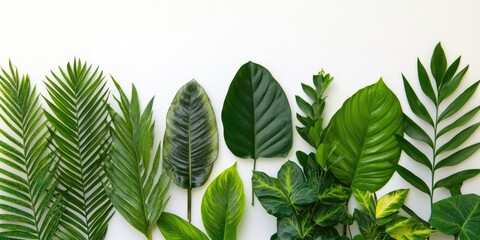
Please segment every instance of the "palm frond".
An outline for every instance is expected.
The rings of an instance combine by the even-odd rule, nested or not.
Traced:
[[[45,82],[49,97],[46,101],[49,108],[46,116],[51,126],[54,152],[58,158],[57,176],[59,180],[59,188],[63,196],[63,203],[65,207],[56,236],[61,239],[103,239],[106,233],[108,222],[113,213],[112,205],[106,194],[103,184],[107,177],[101,166],[107,156],[110,145],[108,107],[107,100],[109,93],[103,74],[98,68],[94,69],[89,65],[78,60],[74,60],[73,65],[68,63],[66,68],[59,68],[59,74],[52,72]]]
[[[152,109],[153,99],[150,101],[145,109],[141,112],[137,91],[133,85],[132,90],[131,99],[129,100],[119,85],[115,82],[117,88],[120,95],[116,100],[119,106],[120,112],[116,113],[112,111],[113,120],[112,137],[112,147],[109,160],[106,165],[106,170],[110,185],[107,188],[107,192],[112,201],[113,205],[132,226],[142,233],[150,240],[152,236],[152,229],[160,216],[168,200],[166,197],[169,183],[167,175],[161,170],[160,161],[161,154],[160,149],[160,143],[154,148],[154,122],[152,118],[153,113]]]
[[[51,239],[57,228],[61,213],[61,199],[55,191],[57,183],[51,170],[51,155],[48,150],[48,133],[42,108],[39,103],[39,97],[34,86],[32,86],[28,76],[20,76],[17,70],[10,61],[9,72],[1,68],[0,79],[0,108],[2,113],[0,117],[8,129],[0,130],[1,137],[0,142],[0,161],[5,167],[0,169],[0,209],[3,213],[0,217],[0,239]]]

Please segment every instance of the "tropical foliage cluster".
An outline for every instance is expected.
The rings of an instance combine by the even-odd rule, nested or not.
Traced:
[[[263,158],[278,158],[288,156],[293,144],[293,126],[289,101],[281,86],[266,68],[252,61],[242,65],[234,76],[226,95],[221,114],[225,143],[234,156],[253,159],[252,190],[252,206],[256,197],[266,212],[276,218],[277,230],[270,239],[340,240],[431,239],[439,231],[456,239],[473,240],[480,236],[480,196],[462,191],[463,182],[478,176],[480,169],[451,170],[471,158],[480,147],[472,138],[480,123],[471,123],[480,109],[477,105],[470,109],[464,109],[473,97],[480,81],[473,83],[463,91],[459,90],[469,67],[460,68],[460,56],[450,64],[440,43],[434,48],[429,71],[418,58],[417,65],[419,90],[402,74],[405,93],[412,115],[404,113],[399,100],[382,79],[359,90],[346,100],[327,123],[324,116],[328,89],[334,78],[322,70],[313,77],[312,85],[301,83],[303,94],[295,97],[298,108],[296,132],[311,147],[307,152],[296,151],[296,161],[287,160],[273,177],[256,169],[257,160]],[[153,97],[143,109],[136,88],[132,84],[130,97],[112,77],[117,93],[112,96],[103,72],[98,68],[76,59],[47,76],[45,81],[46,95],[40,95],[28,76],[20,74],[12,63],[0,72],[0,218],[0,239],[80,239],[97,240],[105,238],[110,219],[116,210],[132,226],[150,240],[156,225],[166,239],[208,240],[235,239],[247,206],[242,179],[237,171],[237,163],[225,170],[207,185],[200,207],[203,229],[191,224],[192,191],[208,182],[219,152],[219,135],[215,113],[207,93],[197,81],[191,80],[179,89],[172,101],[166,117],[166,127],[162,143],[155,136],[154,104]],[[164,211],[169,201],[168,191],[171,183],[187,190],[187,219]],[[420,218],[406,203],[412,189],[426,195],[425,204],[432,210],[429,219]],[[394,190],[378,198],[376,193],[387,184],[395,172],[415,188]],[[428,170],[429,176],[416,175],[417,170],[406,167],[416,164]],[[447,189],[451,196],[439,200],[435,190]],[[413,163],[398,162],[403,151]]]

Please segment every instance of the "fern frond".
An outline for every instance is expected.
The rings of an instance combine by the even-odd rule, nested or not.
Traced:
[[[110,184],[107,188],[107,192],[117,210],[131,225],[151,240],[152,230],[161,214],[168,200],[166,196],[168,191],[168,176],[161,170],[160,161],[161,154],[160,149],[160,143],[154,148],[154,122],[152,117],[153,113],[152,109],[153,99],[150,101],[145,109],[141,112],[137,91],[133,85],[132,90],[131,99],[129,100],[119,85],[115,82],[117,88],[120,95],[116,100],[119,106],[120,112],[116,113],[112,112],[113,119],[112,138],[112,147],[109,160],[106,165],[106,170]]]
[[[74,60],[73,65],[68,63],[66,68],[59,68],[59,73],[52,72],[45,82],[49,97],[46,101],[49,108],[46,116],[51,126],[54,152],[58,158],[58,164],[57,173],[59,181],[59,189],[63,196],[63,203],[65,207],[56,236],[61,239],[88,239],[97,240],[105,238],[108,222],[113,213],[112,205],[106,194],[103,184],[107,179],[102,167],[108,152],[110,144],[108,108],[107,100],[109,93],[103,74],[98,68],[94,69],[89,65],[78,60]]]
[[[8,129],[0,130],[0,162],[7,167],[0,170],[0,209],[3,213],[0,217],[0,239],[51,239],[56,231],[61,212],[60,196],[55,192],[57,183],[51,170],[51,155],[48,150],[48,133],[42,108],[39,103],[39,97],[34,86],[32,86],[28,76],[20,76],[17,70],[10,61],[9,72],[1,68],[0,79],[0,106],[1,112],[0,117]]]

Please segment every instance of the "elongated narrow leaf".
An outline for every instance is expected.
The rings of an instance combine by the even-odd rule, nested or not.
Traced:
[[[480,143],[477,143],[472,145],[458,151],[445,158],[438,162],[438,163],[435,167],[435,169],[438,169],[449,166],[453,166],[457,165],[466,160],[476,152],[480,149]]]
[[[158,225],[160,230],[162,234],[166,240],[209,240],[209,238],[201,231],[192,224],[173,214],[165,212],[163,212],[160,217],[158,221]]]
[[[397,173],[404,179],[409,183],[419,190],[429,195],[431,194],[428,185],[420,178],[407,169],[400,165],[397,165],[396,168]]]
[[[237,236],[237,228],[243,216],[246,204],[243,185],[239,175],[237,174],[236,164],[221,173],[218,177],[214,179],[205,192],[202,202],[201,210],[203,223],[208,234],[212,240],[235,240]]]
[[[376,207],[376,218],[378,219],[386,217],[399,211],[400,207],[401,208],[405,201],[409,190],[407,189],[400,189],[391,192],[381,197],[378,201]]]
[[[422,164],[432,170],[432,165],[430,161],[426,155],[419,150],[412,144],[402,137],[398,136],[397,139],[398,140],[403,151],[414,160],[419,163]]]
[[[433,187],[436,188],[444,187],[448,189],[449,189],[458,185],[462,185],[465,181],[476,176],[480,173],[480,169],[467,169],[469,170],[464,170],[451,175],[447,177],[436,182],[435,186]]]
[[[58,237],[65,239],[103,239],[106,233],[108,222],[113,213],[112,205],[105,192],[103,184],[106,180],[106,176],[102,166],[108,153],[110,143],[107,99],[109,93],[102,72],[97,68],[93,68],[77,59],[72,64],[68,63],[66,68],[59,68],[59,73],[52,72],[45,82],[48,93],[46,100],[50,111],[46,112],[46,116],[52,127],[53,146],[55,154],[59,158],[57,170],[59,177],[59,187],[63,196],[64,212],[61,219]]]
[[[401,150],[395,135],[403,135],[403,116],[399,101],[390,89],[384,83],[382,79],[375,84],[360,90],[346,101],[343,105],[334,115],[330,123],[331,128],[327,136],[327,141],[331,143],[339,141],[333,154],[344,158],[340,161],[330,160],[331,170],[334,175],[343,183],[362,190],[367,190],[373,192],[381,188],[391,177],[395,170],[395,166],[398,162]],[[335,155],[330,159],[336,159]]]
[[[442,87],[439,92],[439,102],[441,102],[455,92],[469,68],[468,64],[467,66],[458,73],[451,81],[451,82],[446,85],[442,86]]]
[[[458,235],[461,240],[476,240],[480,234],[480,228],[478,227],[480,224],[480,199],[479,195],[470,194],[464,195],[454,196],[437,202],[433,204],[432,214],[429,221],[432,226],[442,232],[451,235]]]
[[[423,224],[419,221],[415,219],[411,218],[407,218],[400,216],[396,216],[395,219],[388,224],[387,225],[385,230],[391,237],[397,240],[411,240],[426,239],[432,234],[436,232],[435,230],[431,229]]]
[[[128,99],[121,87],[115,82],[119,95],[116,99],[120,112],[115,113],[112,109],[113,127],[111,130],[112,138],[112,147],[109,160],[106,164],[106,172],[108,177],[109,183],[106,188],[107,193],[118,212],[135,228],[142,233],[149,239],[151,239],[152,229],[160,216],[168,200],[166,196],[168,191],[168,187],[169,183],[167,175],[161,169],[160,160],[161,156],[160,145],[154,147],[154,131],[153,112],[152,108],[153,104],[153,98],[147,105],[143,111],[141,110],[138,95],[135,86],[132,86],[132,91],[131,98]]]
[[[445,88],[445,86],[448,86],[450,82],[453,78],[458,69],[461,60],[461,56],[460,56],[450,65],[446,71],[446,72],[443,79],[441,89]]]
[[[258,159],[258,158],[283,157],[287,155],[291,148],[292,144],[292,137],[293,133],[290,107],[286,96],[283,90],[267,69],[262,66],[252,62],[248,62],[239,69],[230,86],[224,102],[222,113],[222,120],[224,127],[224,135],[226,143],[231,152],[238,157]]]
[[[480,106],[477,106],[477,107],[471,110],[446,127],[440,130],[438,134],[437,133],[437,137],[439,137],[448,132],[459,127],[461,127],[465,125],[467,123],[477,114],[480,109]]]
[[[435,103],[437,102],[436,96],[432,86],[432,84],[430,80],[427,72],[425,68],[419,59],[417,57],[417,69],[419,82],[422,90],[425,94],[425,95],[429,97],[432,102]]]
[[[478,81],[472,85],[468,88],[450,104],[441,114],[438,121],[439,122],[445,119],[446,119],[459,111],[468,101],[473,95],[477,88],[480,83],[480,81]]]
[[[0,106],[1,112],[0,117],[2,121],[8,128],[0,130],[0,161],[4,166],[0,170],[0,209],[2,213],[0,217],[0,228],[4,236],[9,235],[10,239],[24,239],[28,238],[45,240],[52,239],[57,228],[61,213],[61,199],[56,192],[57,182],[52,171],[52,154],[48,153],[48,142],[49,136],[46,125],[43,111],[39,103],[39,95],[27,76],[20,76],[17,69],[10,62],[9,71],[1,69],[0,76]],[[16,169],[10,172],[5,166]]]
[[[419,126],[410,118],[406,115],[405,114],[403,115],[404,121],[404,131],[408,136],[412,138],[423,142],[430,146],[432,149],[433,147],[433,142],[429,135]]]
[[[410,84],[405,77],[402,74],[405,91],[409,105],[413,113],[422,119],[429,124],[429,125],[434,126],[433,120],[432,119],[429,113],[426,108],[422,102],[418,97],[414,91]]]
[[[194,80],[192,80],[180,88],[173,100],[167,114],[167,120],[163,146],[163,151],[164,167],[167,172],[171,172],[174,183],[180,187],[188,190],[188,219],[191,220],[191,190],[204,184],[207,180],[218,155],[218,131],[214,112],[209,99],[203,88]]]
[[[432,73],[438,86],[442,86],[443,80],[447,67],[447,62],[445,54],[443,49],[441,45],[441,43],[438,43],[435,48],[431,59],[431,65],[430,63],[431,71]]]
[[[470,136],[477,130],[480,125],[480,123],[477,123],[465,129],[456,135],[452,138],[446,143],[439,148],[437,150],[437,154],[441,154],[443,152],[453,150],[460,146],[462,144],[469,139]]]

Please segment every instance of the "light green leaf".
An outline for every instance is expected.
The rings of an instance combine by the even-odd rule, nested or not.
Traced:
[[[344,184],[350,185],[354,188],[371,191],[375,191],[381,188],[391,177],[395,171],[394,167],[397,163],[399,159],[401,151],[396,135],[403,135],[403,116],[399,101],[390,89],[384,83],[382,79],[375,84],[360,90],[346,101],[343,105],[334,115],[330,123],[331,128],[327,135],[326,142],[331,144],[336,141],[338,141],[333,157],[330,161],[332,173]],[[342,161],[335,162],[336,156],[343,156]]]
[[[233,154],[241,158],[251,158],[256,159],[260,158],[283,157],[287,155],[291,148],[293,132],[292,129],[291,110],[286,96],[283,90],[267,69],[262,66],[252,62],[248,62],[239,69],[230,86],[223,106],[222,115],[222,120],[224,127],[224,135],[227,146]]]
[[[406,199],[409,190],[407,189],[400,189],[391,192],[381,197],[378,201],[376,205],[376,213],[375,215],[377,219],[383,218],[395,213],[399,211],[399,210],[403,205]]]
[[[201,231],[192,224],[173,214],[165,212],[163,212],[160,217],[158,221],[158,225],[160,230],[162,234],[166,240],[209,240],[209,238]]]
[[[400,216],[396,216],[394,220],[387,224],[385,231],[393,238],[397,240],[410,240],[427,239],[432,234],[436,232],[435,230],[431,229],[424,225],[419,221],[412,218],[407,218]]]
[[[431,65],[430,63],[431,71],[432,73],[438,86],[442,86],[442,82],[447,68],[447,62],[445,54],[441,45],[441,43],[438,43],[435,48],[431,59]]]
[[[163,144],[163,152],[164,168],[166,172],[170,173],[175,184],[180,187],[188,190],[188,220],[191,221],[191,190],[204,184],[207,180],[218,155],[218,133],[215,115],[209,99],[205,91],[195,80],[192,80],[179,89],[171,104],[167,114],[166,127]]]
[[[206,230],[212,240],[235,240],[237,236],[237,228],[243,216],[246,203],[242,181],[236,170],[236,164],[221,173],[218,177],[216,177],[208,187],[204,195],[201,206],[202,219]]]
[[[139,98],[135,86],[132,85],[132,93],[129,100],[121,87],[114,81],[119,93],[117,100],[120,112],[112,112],[113,119],[112,140],[112,148],[109,161],[106,162],[105,167],[109,182],[106,187],[107,193],[116,209],[125,219],[129,223],[149,239],[151,239],[153,228],[162,213],[165,206],[168,201],[167,195],[169,183],[167,175],[161,169],[160,160],[161,156],[160,145],[155,146],[154,142],[153,99],[148,104],[142,112],[140,108]]]
[[[451,235],[458,234],[460,239],[465,240],[476,240],[480,234],[480,228],[478,227],[480,224],[480,199],[479,195],[470,194],[466,195],[460,195],[451,197],[437,202],[433,204],[432,214],[429,221],[432,226],[442,232]]]
[[[45,82],[48,94],[45,98],[49,110],[45,113],[51,128],[53,151],[58,161],[56,172],[59,182],[59,189],[63,197],[64,212],[61,219],[57,236],[62,239],[91,239],[96,240],[105,238],[109,220],[113,213],[113,208],[104,188],[104,184],[107,180],[102,164],[106,161],[110,146],[110,124],[107,101],[109,93],[103,73],[99,69],[75,59],[72,64],[68,63],[65,68],[59,68],[58,73],[52,72]]]

